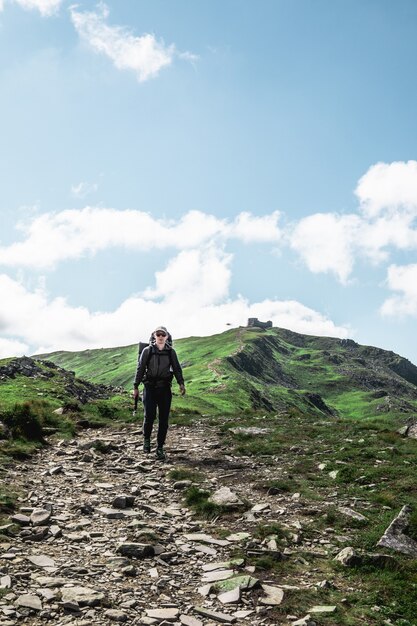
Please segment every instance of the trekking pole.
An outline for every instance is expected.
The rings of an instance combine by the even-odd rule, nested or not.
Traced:
[[[138,406],[139,394],[135,396],[134,403],[134,409],[132,415],[135,416],[136,416],[137,408]]]

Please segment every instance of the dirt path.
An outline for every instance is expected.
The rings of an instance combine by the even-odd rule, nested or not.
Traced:
[[[0,545],[0,578],[9,588],[0,600],[0,625],[53,623],[58,626],[69,623],[81,626],[122,622],[129,624],[185,624],[191,626],[225,623],[250,624],[290,624],[285,617],[278,617],[274,604],[279,596],[266,595],[266,589],[237,590],[232,601],[210,585],[210,579],[230,577],[230,569],[237,575],[250,575],[271,586],[286,589],[286,585],[309,590],[320,580],[320,573],[309,567],[295,580],[269,572],[261,572],[248,565],[248,557],[260,551],[271,558],[282,558],[274,539],[262,540],[256,538],[260,524],[281,523],[289,530],[288,559],[297,549],[310,550],[318,556],[326,554],[326,542],[302,542],[302,528],[312,521],[306,503],[301,502],[298,494],[269,494],[258,490],[258,484],[283,474],[278,459],[273,463],[230,456],[215,428],[199,423],[192,427],[172,426],[168,436],[168,462],[162,463],[142,453],[140,432],[137,427],[85,431],[73,441],[61,441],[44,449],[29,462],[21,463],[9,473],[8,480],[17,485],[21,494],[20,513],[31,518],[37,526],[22,517],[20,529],[14,537],[12,528],[1,531],[10,533],[9,539]],[[184,483],[170,479],[169,472],[177,466],[197,471],[204,480],[199,486],[212,492],[227,486],[247,503],[245,507],[210,522],[201,518],[184,505]],[[223,618],[197,613],[196,606],[222,614]],[[226,564],[234,555],[245,557],[241,563]]]

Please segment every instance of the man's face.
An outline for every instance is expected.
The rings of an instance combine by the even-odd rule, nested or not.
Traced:
[[[162,331],[156,331],[154,334],[156,342],[157,347],[161,349],[165,346],[165,344],[167,337],[166,333],[165,333]]]

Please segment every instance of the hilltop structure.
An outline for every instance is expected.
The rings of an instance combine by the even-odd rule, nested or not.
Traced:
[[[262,322],[256,318],[248,318],[247,328],[248,327],[258,327],[264,329],[272,328],[273,324],[272,325],[272,321]]]

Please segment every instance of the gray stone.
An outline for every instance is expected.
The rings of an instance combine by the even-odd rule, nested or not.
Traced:
[[[153,546],[149,544],[137,543],[123,543],[118,546],[116,553],[133,558],[143,559],[144,558],[153,557],[155,554],[155,550]]]
[[[338,511],[347,517],[348,517],[361,522],[368,522],[368,519],[363,515],[359,513],[348,507],[338,507]]]
[[[31,563],[38,567],[44,568],[45,567],[55,567],[55,561],[49,557],[45,555],[32,555],[34,556],[30,556],[26,557]]]
[[[15,603],[16,607],[23,607],[31,609],[38,611],[42,611],[42,604],[40,599],[38,596],[30,594],[23,594],[18,597]]]
[[[234,570],[229,569],[227,570],[217,570],[210,572],[206,572],[203,576],[202,582],[206,583],[220,581],[230,578],[235,574]]]
[[[133,507],[135,501],[135,497],[132,495],[119,495],[114,498],[114,499],[112,503],[112,507],[115,509],[124,509]]]
[[[11,518],[10,518],[12,522],[20,525],[21,526],[29,526],[31,522],[30,517],[27,516],[22,514],[18,514],[11,516]]]
[[[62,588],[61,593],[62,602],[71,602],[76,603],[80,606],[95,606],[101,604],[105,597],[103,593],[88,587],[75,586],[73,587],[68,587]]]
[[[254,435],[263,435],[268,434],[272,432],[272,428],[252,427],[235,427],[230,429],[230,430],[233,434]]]
[[[160,622],[162,621],[173,622],[178,618],[179,614],[179,608],[161,608],[159,609],[146,609],[147,616]]]
[[[235,587],[235,588],[229,591],[227,591],[218,595],[218,600],[223,604],[239,603],[241,591],[240,587]]]
[[[339,562],[343,565],[348,567],[352,566],[354,567],[359,565],[362,563],[362,559],[360,555],[351,547],[346,547],[340,551],[334,558],[334,560]]]
[[[9,575],[5,575],[0,578],[0,589],[4,589],[11,588],[12,583],[11,578]]]
[[[244,508],[245,504],[240,500],[236,493],[232,492],[230,488],[226,486],[223,486],[212,494],[208,500],[210,502],[216,505],[224,507],[228,509]]]
[[[52,515],[52,507],[48,508],[40,508],[34,509],[30,516],[30,520],[33,526],[42,526],[46,524],[50,519]]]
[[[181,480],[174,482],[173,487],[176,490],[182,490],[187,488],[191,486],[192,485],[192,481],[190,480]],[[195,620],[198,621],[200,620]]]
[[[106,518],[111,519],[121,519],[138,516],[140,513],[136,511],[119,509],[110,508],[106,507],[103,507],[98,509],[99,512],[103,514]]]
[[[417,557],[417,541],[407,536],[404,532],[408,525],[410,520],[411,511],[411,507],[405,505],[395,519],[391,523],[377,544],[379,546],[389,548],[393,550],[413,557]]]
[[[323,614],[330,614],[336,612],[337,608],[336,606],[324,605],[318,605],[313,607],[313,608],[309,610],[310,613]]]
[[[282,588],[267,585],[262,582],[262,588],[266,595],[260,599],[261,604],[270,605],[272,606],[279,605],[282,603],[284,596],[284,592]]]
[[[227,614],[221,613],[198,606],[193,609],[199,614],[219,622],[229,624],[236,622],[236,617]]]
[[[180,622],[185,626],[203,626],[203,622],[200,620],[189,615],[182,614],[181,616],[180,614]]]
[[[226,592],[234,589],[238,587],[242,590],[248,590],[256,588],[260,586],[259,580],[249,575],[241,575],[219,581],[214,584],[214,588],[218,591]]]
[[[115,609],[110,609],[105,612],[105,616],[112,621],[119,622],[126,622],[128,619],[127,615],[122,611]]]
[[[229,541],[225,540],[216,539],[211,536],[207,534],[201,533],[193,533],[189,534],[185,534],[185,538],[190,541],[196,541],[215,545],[224,546],[229,545]]]

